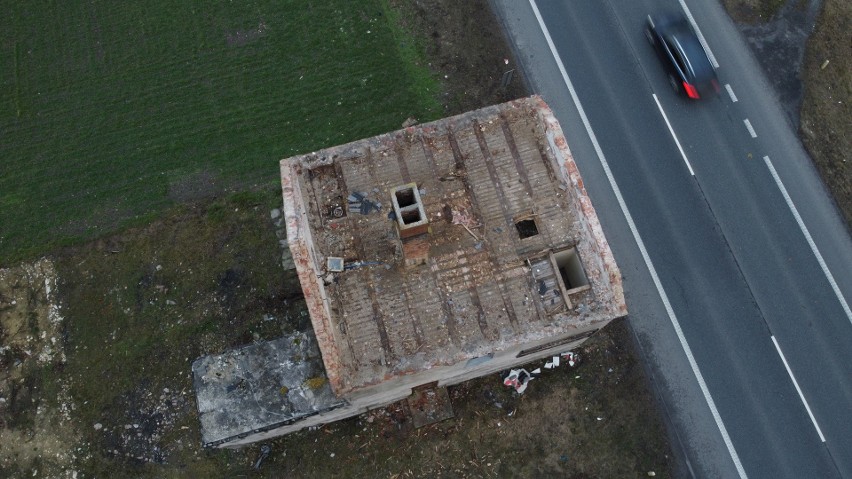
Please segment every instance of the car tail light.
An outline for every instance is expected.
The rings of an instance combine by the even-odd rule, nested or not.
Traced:
[[[688,96],[693,99],[698,99],[699,95],[695,87],[687,82],[683,82],[684,89]]]
[[[720,91],[720,87],[718,81],[715,79],[714,79],[710,81],[716,93],[719,93]]]

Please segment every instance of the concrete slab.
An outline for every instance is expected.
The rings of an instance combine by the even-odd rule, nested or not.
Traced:
[[[276,340],[254,344],[217,355],[206,356],[196,360],[192,367],[193,377],[202,429],[202,440],[205,446],[215,446],[255,433],[280,427],[304,418],[342,406],[347,403],[333,394],[326,376],[320,353],[313,335],[299,332]]]

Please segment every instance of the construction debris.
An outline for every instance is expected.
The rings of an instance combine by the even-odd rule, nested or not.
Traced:
[[[261,464],[265,458],[267,458],[271,451],[271,447],[267,444],[263,444],[260,449],[260,454],[253,467],[256,470],[260,469]]]
[[[566,352],[561,354],[562,357],[567,360],[569,366],[573,367],[577,364],[579,363],[580,359],[578,354],[571,352]]]
[[[367,197],[367,193],[361,192],[353,192],[348,197],[348,205],[350,211],[358,211],[361,215],[366,215],[373,211],[380,211],[382,206],[380,202],[369,200]]]

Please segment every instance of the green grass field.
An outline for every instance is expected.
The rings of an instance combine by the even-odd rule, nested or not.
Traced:
[[[44,252],[56,246],[91,238],[130,224],[142,224],[172,204],[247,185],[278,183],[277,160],[288,156],[397,129],[409,115],[424,121],[440,117],[438,83],[419,60],[416,47],[400,31],[385,0],[345,1],[135,2],[119,3],[72,1],[58,2],[3,2],[0,28],[0,265]]]

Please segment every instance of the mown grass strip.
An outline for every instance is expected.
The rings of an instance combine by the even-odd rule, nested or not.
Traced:
[[[0,132],[0,265],[62,244],[98,236],[170,206],[182,193],[176,190],[185,179],[202,173],[215,181],[217,190],[245,184],[276,184],[279,158],[396,129],[410,115],[424,121],[439,117],[438,86],[418,56],[418,49],[394,23],[392,12],[384,0],[357,1],[331,0],[316,3],[256,1],[204,5],[168,2],[115,5],[79,1],[12,4],[0,21],[0,65],[5,65],[0,92]]]

